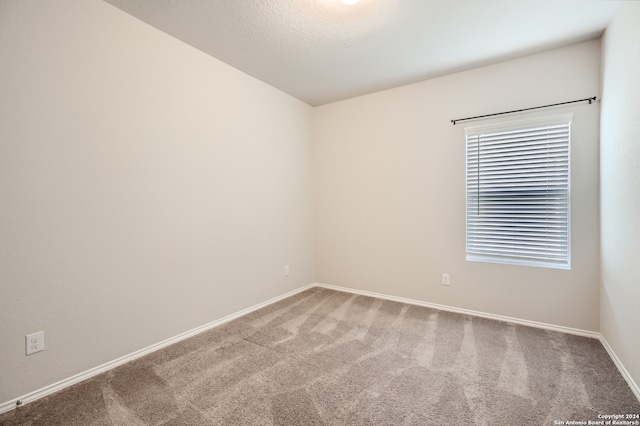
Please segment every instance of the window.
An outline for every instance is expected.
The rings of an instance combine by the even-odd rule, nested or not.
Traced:
[[[562,115],[539,120],[514,123],[500,126],[466,128],[466,238],[467,260],[493,262],[570,269],[570,151],[571,115]]]

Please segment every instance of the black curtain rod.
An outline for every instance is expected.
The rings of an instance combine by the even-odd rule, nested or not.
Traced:
[[[457,122],[488,117],[500,115],[520,112],[556,106],[574,103],[588,101],[590,104],[596,100],[596,97],[591,97],[582,99],[564,102],[546,105],[534,107],[515,110],[503,112],[496,113],[456,119],[450,120],[454,126]]]

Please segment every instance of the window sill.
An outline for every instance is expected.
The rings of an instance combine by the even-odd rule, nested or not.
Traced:
[[[568,270],[571,270],[571,265],[566,263],[559,263],[540,261],[503,257],[474,255],[473,255],[466,254],[466,261],[489,263],[506,264],[510,265],[523,266],[537,267]]]

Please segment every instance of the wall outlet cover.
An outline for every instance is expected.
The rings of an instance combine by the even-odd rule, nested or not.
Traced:
[[[44,330],[36,333],[30,334],[26,336],[26,355],[30,355],[44,350]]]

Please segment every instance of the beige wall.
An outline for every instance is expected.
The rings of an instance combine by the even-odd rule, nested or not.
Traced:
[[[0,2],[0,311],[0,403],[313,282],[310,162],[310,107],[150,27],[100,0],[22,1]],[[46,351],[25,358],[25,334],[45,330]],[[283,265],[291,264],[291,275],[284,278]]]
[[[0,1],[0,245],[0,403],[315,281],[597,332],[599,327],[637,381],[640,373],[637,357],[640,319],[637,308],[640,246],[638,164],[637,94],[639,5],[624,5],[605,38],[601,183],[599,173],[599,105],[584,104],[519,115],[513,119],[569,112],[574,114],[572,157],[572,267],[571,271],[465,262],[464,124],[452,126],[449,119],[598,95],[600,90],[600,41],[589,42],[320,107],[314,109],[146,25],[99,0]],[[24,335],[45,330],[46,352],[24,357]],[[598,184],[602,183],[602,287],[600,283]],[[442,272],[451,274],[451,287],[439,284]],[[283,277],[284,264],[291,264],[291,276]]]
[[[640,384],[640,133],[640,51],[638,43],[640,39],[640,2],[622,2],[616,16],[606,31],[603,43],[603,93],[601,127],[601,253],[602,257],[601,298],[601,332],[636,383]]]
[[[323,106],[316,109],[314,152],[317,221],[316,226],[316,278],[319,282],[382,293],[484,312],[593,331],[599,328],[598,301],[599,251],[598,228],[598,142],[599,104],[584,104],[547,110],[538,115],[573,112],[572,169],[572,270],[562,270],[471,262],[465,261],[465,157],[464,124],[452,125],[450,119],[596,96],[600,88],[600,42],[592,41],[552,51]],[[450,273],[451,287],[441,286],[441,273]],[[519,114],[509,119],[528,118],[535,114]]]

